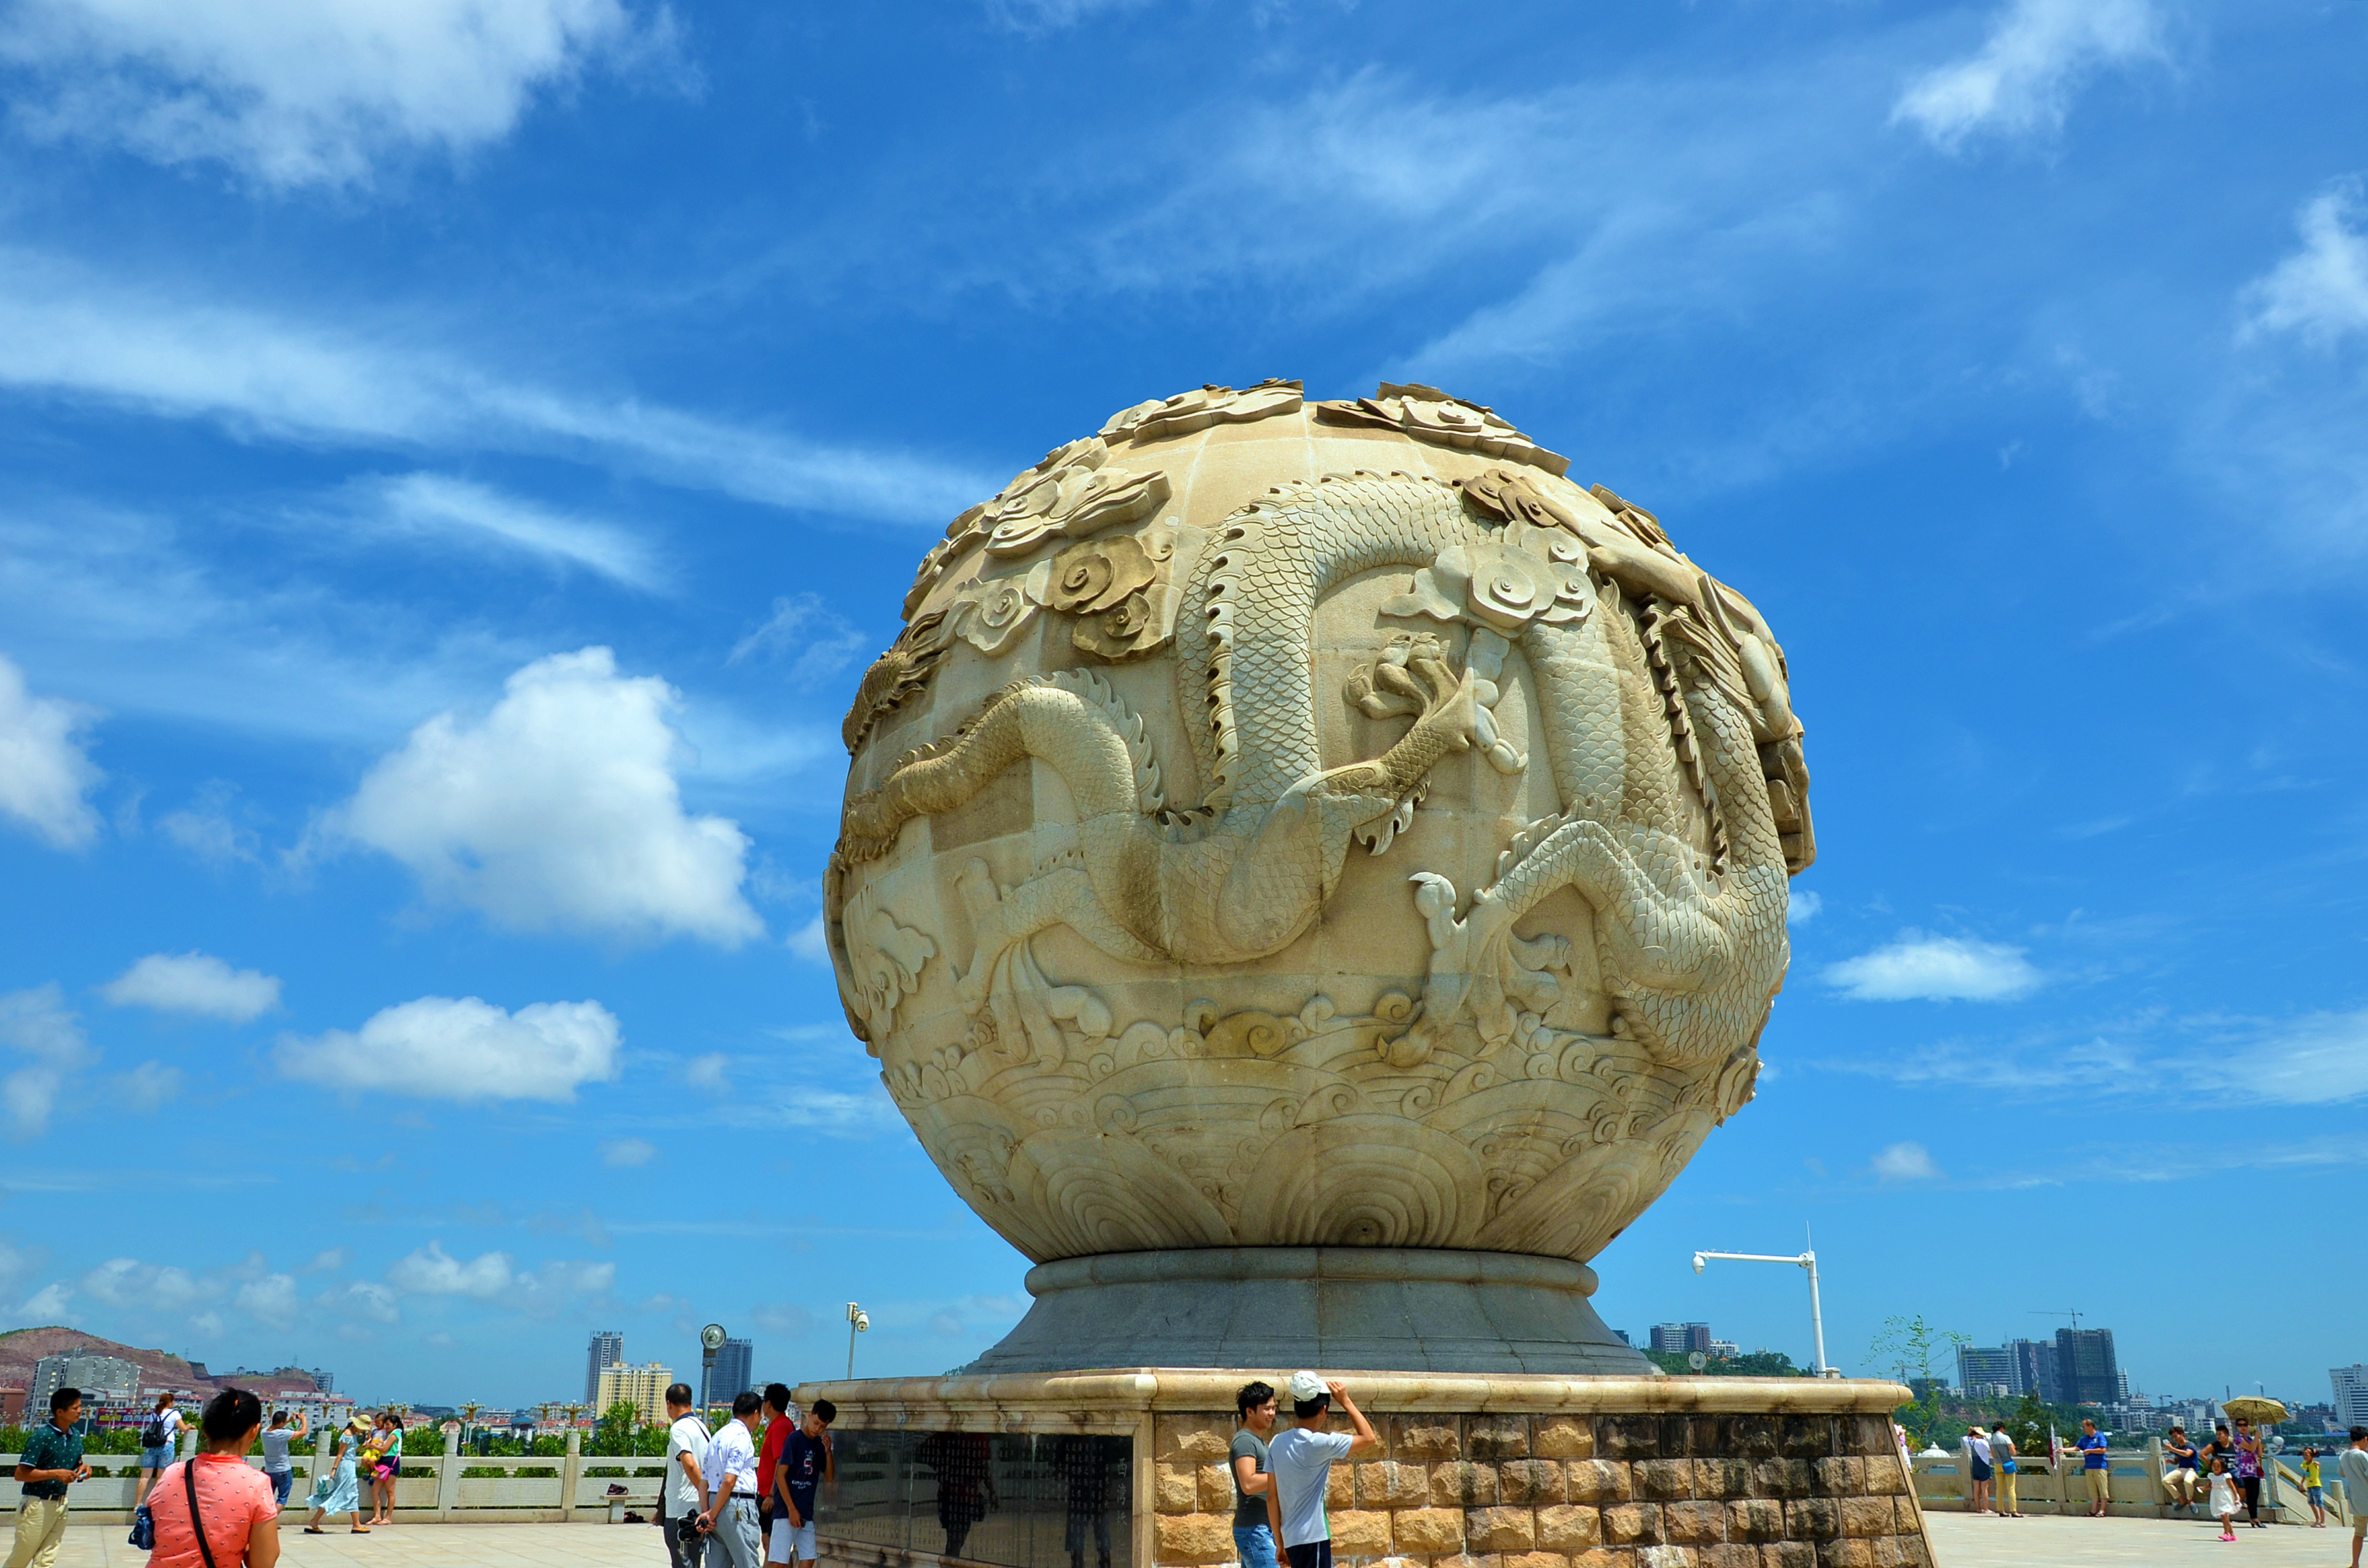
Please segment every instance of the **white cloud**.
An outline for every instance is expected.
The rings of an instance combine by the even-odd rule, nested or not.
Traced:
[[[830,961],[824,915],[818,912],[808,924],[790,935],[785,944],[793,954],[811,962],[827,965]]]
[[[396,1293],[381,1284],[372,1281],[357,1281],[331,1288],[319,1297],[316,1304],[333,1315],[364,1319],[382,1324],[394,1324],[402,1320]],[[359,1324],[349,1323],[339,1330],[359,1329]],[[359,1337],[368,1337],[365,1330]]]
[[[302,1316],[302,1305],[293,1276],[278,1272],[241,1285],[232,1303],[242,1317],[250,1318],[269,1326],[285,1327],[291,1325]]]
[[[54,983],[0,995],[0,1042],[32,1060],[0,1080],[0,1108],[10,1136],[20,1141],[37,1137],[46,1131],[59,1096],[69,1077],[85,1064],[91,1055],[76,1015],[65,1006],[63,991]]]
[[[191,5],[174,0],[19,0],[0,36],[0,52],[38,85],[16,96],[19,120],[39,133],[118,145],[164,165],[220,160],[267,187],[365,183],[381,160],[423,150],[459,154],[507,136],[539,89],[565,83],[591,61],[659,44],[616,0],[243,0],[240,4]]]
[[[138,1114],[152,1114],[178,1097],[184,1086],[185,1075],[179,1068],[154,1061],[147,1061],[118,1076],[116,1082],[118,1096],[126,1108]]]
[[[613,1286],[616,1269],[614,1263],[557,1260],[518,1273],[504,1303],[531,1317],[545,1318],[556,1315],[576,1297],[605,1295]]]
[[[2217,1085],[2239,1097],[2256,1102],[2294,1105],[2336,1105],[2368,1096],[2368,1009],[2348,1013],[2314,1013],[2267,1031],[2252,1040],[2229,1043],[2192,1064],[2192,1074],[2199,1090]]]
[[[2352,225],[2361,202],[2359,183],[2348,181],[2307,202],[2296,220],[2305,245],[2245,290],[2245,336],[2260,332],[2291,332],[2323,343],[2368,327],[2368,237]]]
[[[378,763],[329,826],[404,862],[434,895],[479,909],[503,926],[529,930],[562,928],[640,938],[688,934],[731,947],[762,932],[762,922],[741,895],[748,841],[734,823],[717,816],[687,817],[672,769],[679,742],[668,718],[678,706],[678,695],[661,679],[620,676],[610,650],[594,647],[534,662],[509,677],[503,698],[480,722],[447,711],[418,727],[404,747]]]
[[[1873,1158],[1871,1168],[1879,1180],[1888,1183],[1940,1179],[1943,1175],[1923,1145],[1913,1142],[1901,1142],[1886,1146]]]
[[[220,869],[237,862],[254,863],[260,859],[261,837],[252,829],[233,821],[219,804],[208,802],[166,813],[158,819],[158,827],[169,838],[210,867]]]
[[[221,1296],[224,1288],[220,1280],[199,1278],[178,1267],[146,1263],[120,1256],[102,1264],[85,1274],[79,1282],[80,1291],[109,1307],[148,1314],[176,1315]]]
[[[721,1052],[702,1054],[690,1060],[685,1066],[684,1080],[691,1086],[710,1093],[727,1094],[731,1088],[730,1074],[731,1059]]]
[[[507,1253],[493,1251],[463,1264],[449,1256],[438,1240],[399,1260],[386,1271],[386,1283],[395,1290],[406,1294],[465,1296],[484,1300],[498,1297],[509,1289],[513,1279],[512,1261]]]
[[[1850,999],[1867,1001],[1930,1000],[2004,1001],[2017,998],[2038,987],[2044,978],[2027,960],[2024,949],[1967,938],[1927,936],[1909,930],[1895,941],[1865,954],[1827,967],[1822,978]]]
[[[738,663],[752,656],[784,657],[795,654],[788,677],[803,686],[835,675],[867,651],[868,635],[825,608],[816,595],[803,594],[774,599],[767,620],[735,644],[726,663]]]
[[[1002,476],[964,471],[890,449],[815,444],[774,429],[724,423],[627,396],[604,402],[506,378],[470,359],[416,347],[434,330],[405,320],[362,326],[316,327],[211,299],[181,299],[91,278],[39,255],[0,247],[0,385],[78,398],[163,417],[213,419],[242,437],[378,449],[520,451],[587,460],[635,475],[769,505],[900,522],[939,524],[998,488]]]
[[[63,1319],[69,1312],[73,1294],[72,1289],[63,1282],[53,1282],[28,1298],[19,1311],[20,1321],[28,1325],[45,1325]]]
[[[647,542],[628,529],[612,523],[571,516],[471,481],[428,472],[365,480],[349,488],[362,526],[388,532],[428,536],[477,547],[529,555],[549,562],[586,568],[629,587],[651,592],[666,585],[666,573]]]
[[[1998,15],[1981,48],[1970,56],[1925,73],[1909,85],[1894,107],[1893,119],[1911,122],[1937,145],[1952,151],[1976,131],[1989,130],[2009,136],[2050,133],[2061,128],[2076,88],[2099,67],[2165,60],[2160,18],[2151,0],[2016,0]]]
[[[281,981],[253,970],[233,970],[223,960],[193,950],[185,954],[151,954],[138,960],[121,975],[100,989],[100,994],[115,1006],[136,1006],[162,1011],[184,1012],[244,1023],[279,1006]]]
[[[276,1055],[285,1075],[335,1088],[369,1090],[461,1101],[511,1099],[572,1100],[579,1085],[615,1078],[621,1034],[617,1018],[596,1002],[537,1004],[519,1008],[515,1016],[477,998],[425,997],[381,1010],[355,1032],[334,1029],[315,1038],[282,1037]]]
[[[1141,9],[1149,0],[984,0],[984,9],[994,22],[1011,30],[1022,32],[1047,31],[1070,27],[1102,13]]]
[[[659,1153],[655,1145],[643,1139],[630,1137],[621,1139],[606,1141],[598,1147],[603,1165],[616,1168],[634,1168],[647,1164]]]
[[[344,1268],[351,1260],[350,1249],[340,1246],[326,1249],[317,1254],[302,1267],[302,1273],[332,1273]]]
[[[76,848],[89,842],[99,830],[99,817],[84,797],[103,777],[85,753],[80,735],[97,715],[77,704],[31,696],[17,665],[0,654],[0,815],[30,831],[57,848]]]
[[[1787,908],[1787,922],[1789,926],[1802,926],[1814,919],[1822,910],[1822,895],[1813,891],[1791,893]]]

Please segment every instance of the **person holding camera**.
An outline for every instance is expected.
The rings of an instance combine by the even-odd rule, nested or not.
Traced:
[[[672,1568],[696,1568],[701,1555],[700,1544],[703,1528],[702,1508],[706,1487],[703,1469],[712,1439],[704,1422],[693,1413],[694,1394],[689,1384],[678,1381],[669,1385],[665,1394],[669,1422],[665,1479],[661,1487],[659,1519]]]
[[[763,1401],[756,1391],[745,1391],[734,1398],[733,1418],[710,1442],[704,1469],[708,1489],[704,1528],[707,1568],[762,1568],[762,1546],[757,1528],[757,1476],[756,1426]]]

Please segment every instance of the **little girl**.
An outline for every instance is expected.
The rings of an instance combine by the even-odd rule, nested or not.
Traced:
[[[2222,1541],[2234,1541],[2233,1519],[2241,1506],[2225,1460],[2216,1457],[2212,1460],[2209,1504],[2212,1512],[2223,1524]]]

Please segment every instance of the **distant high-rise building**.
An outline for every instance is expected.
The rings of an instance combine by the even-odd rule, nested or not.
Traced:
[[[326,1393],[335,1392],[335,1379],[333,1373],[324,1369],[314,1368],[309,1369],[309,1374],[313,1380],[319,1392]]]
[[[112,1357],[85,1352],[69,1352],[39,1358],[35,1365],[31,1382],[27,1392],[27,1408],[37,1413],[47,1412],[51,1396],[61,1387],[74,1387],[81,1392],[86,1405],[131,1403],[139,1397],[142,1371],[136,1363]]]
[[[624,1342],[621,1331],[593,1331],[588,1339],[586,1403],[598,1404],[601,1375],[609,1366],[624,1362]]]
[[[642,1424],[651,1426],[663,1424],[666,1411],[665,1392],[673,1380],[672,1369],[655,1363],[637,1368],[620,1362],[603,1368],[597,1384],[593,1403],[597,1414],[603,1416],[611,1406],[620,1402],[634,1404]]]
[[[2112,1330],[2064,1328],[2055,1332],[2056,1352],[2063,1403],[2073,1404],[2109,1404],[2123,1395]]]
[[[2020,1338],[2008,1341],[2004,1347],[2011,1361],[2011,1375],[2009,1380],[2009,1392],[2018,1397],[2029,1393],[2048,1403],[2064,1403],[2056,1345],[2052,1342]]]
[[[1614,1329],[1612,1331],[1616,1337],[1624,1345],[1634,1345],[1628,1331]]]
[[[1711,1336],[1707,1324],[1698,1323],[1669,1323],[1654,1324],[1650,1332],[1650,1348],[1654,1353],[1680,1354],[1700,1351],[1707,1355],[1711,1347]]]
[[[708,1397],[712,1403],[727,1403],[737,1394],[753,1387],[753,1342],[746,1339],[728,1337],[717,1353]]]
[[[1738,1342],[1715,1338],[1711,1338],[1708,1342],[1707,1353],[1714,1358],[1736,1358],[1741,1354]]]
[[[2335,1427],[2347,1429],[2353,1425],[2368,1425],[2368,1364],[2356,1363],[2349,1367],[2330,1369],[2336,1414]]]
[[[2014,1355],[2007,1346],[1987,1347],[1961,1346],[1957,1349],[1958,1384],[1971,1397],[1987,1397],[2001,1391],[2010,1394],[2018,1392]]]

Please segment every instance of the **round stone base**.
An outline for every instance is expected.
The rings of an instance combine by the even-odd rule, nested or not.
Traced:
[[[1588,1301],[1598,1282],[1594,1270],[1570,1260],[1481,1252],[1360,1247],[1281,1247],[1160,1251],[1096,1256],[1042,1264],[1025,1277],[1034,1304],[1015,1330],[962,1370],[968,1376],[1141,1366],[1283,1370],[1305,1367],[1487,1374],[1654,1375],[1649,1361],[1607,1329]]]

